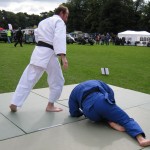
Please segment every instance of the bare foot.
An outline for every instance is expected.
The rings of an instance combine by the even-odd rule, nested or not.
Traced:
[[[136,137],[137,141],[138,141],[140,146],[145,147],[150,146],[150,140],[149,139],[145,139],[141,134],[137,136]]]
[[[122,126],[116,123],[112,122],[108,122],[108,123],[110,126],[111,127],[116,130],[122,132],[126,131],[124,130],[126,129]]]
[[[11,112],[16,112],[17,110],[17,106],[13,104],[12,104],[9,106],[11,110]]]
[[[59,108],[54,106],[54,104],[49,102],[46,109],[47,112],[59,112],[63,110],[64,109]]]

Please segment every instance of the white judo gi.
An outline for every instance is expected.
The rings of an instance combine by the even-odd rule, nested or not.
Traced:
[[[20,108],[27,97],[34,86],[40,78],[44,72],[45,70],[48,76],[47,79],[49,86],[50,89],[49,102],[53,103],[57,100],[58,100],[61,94],[64,83],[64,79],[59,61],[57,55],[60,54],[66,54],[66,26],[64,22],[61,18],[61,17],[57,15],[53,15],[53,16],[46,19],[40,22],[37,29],[35,31],[35,38],[36,42],[40,41],[53,45],[53,50],[47,47],[37,46],[35,46],[35,48],[33,52],[31,57],[30,62],[24,71],[18,84],[10,104],[13,104]]]

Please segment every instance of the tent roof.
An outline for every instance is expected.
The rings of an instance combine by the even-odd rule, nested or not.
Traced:
[[[131,35],[150,35],[150,33],[146,31],[134,31],[129,30],[122,32],[118,33],[118,34]]]

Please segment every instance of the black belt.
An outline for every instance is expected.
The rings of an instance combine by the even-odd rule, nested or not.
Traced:
[[[38,41],[37,46],[40,46],[49,48],[53,50],[54,50],[52,45],[49,44],[42,41]]]

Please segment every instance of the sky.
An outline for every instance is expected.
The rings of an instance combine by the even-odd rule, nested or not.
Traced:
[[[50,10],[52,11],[60,5],[60,4],[65,3],[68,1],[66,0],[0,0],[0,10],[10,11],[16,13],[21,12],[25,12],[29,14],[38,14],[38,15],[42,12],[49,12]],[[144,0],[146,1],[150,1],[150,0]]]
[[[60,4],[65,3],[68,1],[66,0],[0,0],[0,10],[10,11],[15,13],[22,12],[24,13],[25,12],[29,14],[38,14],[38,15],[42,12],[49,12],[50,10],[52,11],[60,5]]]

